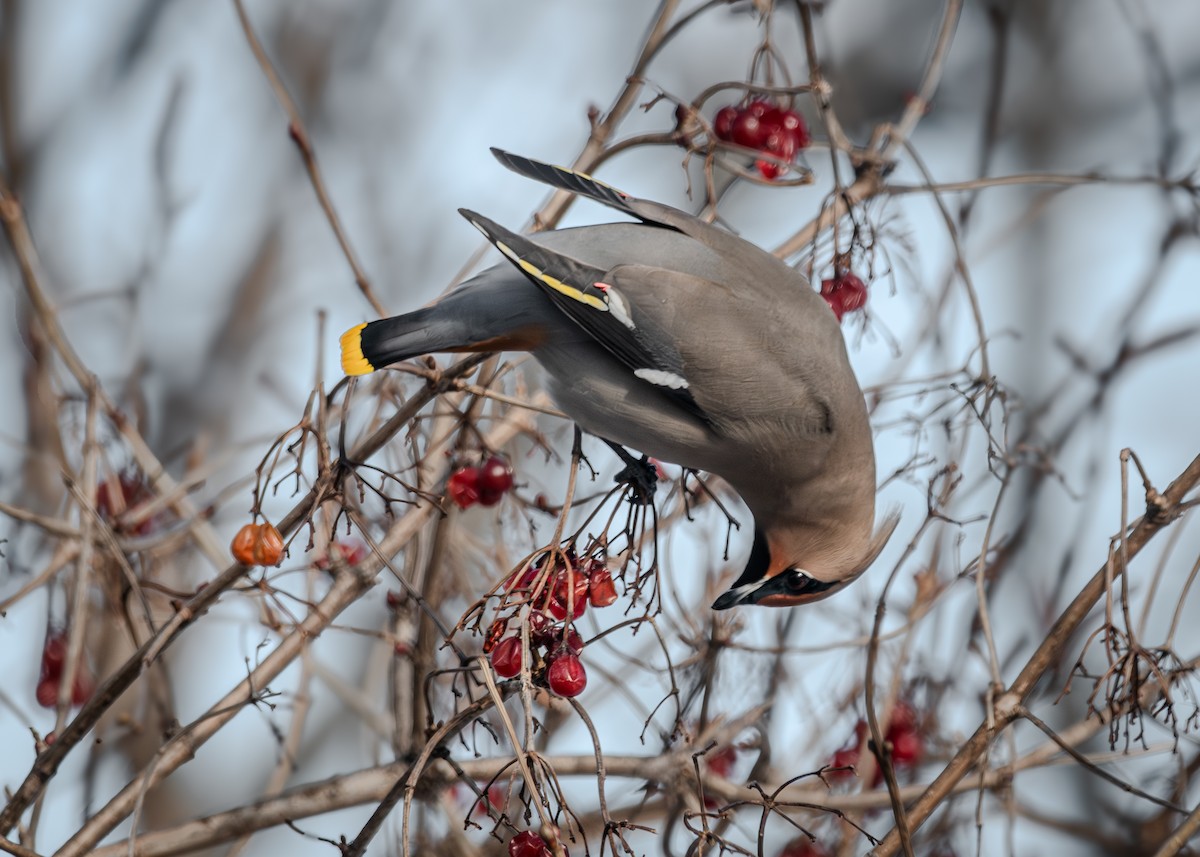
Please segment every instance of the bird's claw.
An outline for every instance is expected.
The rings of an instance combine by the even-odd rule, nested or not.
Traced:
[[[629,458],[623,468],[615,475],[614,480],[617,484],[628,485],[631,489],[630,501],[640,505],[646,505],[652,502],[658,480],[658,472],[656,466],[644,455],[640,460]]]

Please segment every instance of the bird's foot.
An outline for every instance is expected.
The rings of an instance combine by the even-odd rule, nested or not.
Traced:
[[[648,457],[643,456],[640,460],[629,457],[624,467],[615,475],[614,480],[617,484],[628,485],[631,489],[630,501],[640,505],[645,505],[652,502],[658,480],[658,470]]]

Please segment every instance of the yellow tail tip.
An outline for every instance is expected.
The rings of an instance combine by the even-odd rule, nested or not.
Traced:
[[[368,323],[362,323],[346,331],[340,338],[341,352],[341,364],[345,375],[355,376],[369,374],[375,371],[375,367],[366,359],[362,350],[361,333]]]

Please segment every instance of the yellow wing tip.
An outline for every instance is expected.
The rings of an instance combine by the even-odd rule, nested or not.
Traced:
[[[365,375],[374,372],[375,368],[365,357],[362,350],[361,333],[368,323],[362,323],[346,331],[340,338],[341,352],[341,363],[344,373],[351,376]]]

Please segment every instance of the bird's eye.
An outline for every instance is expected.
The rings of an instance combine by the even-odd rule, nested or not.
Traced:
[[[793,593],[801,593],[807,591],[815,581],[810,576],[799,570],[793,570],[787,574],[786,586],[789,591]]]
[[[787,573],[784,584],[789,594],[797,595],[802,594],[814,594],[823,592],[834,587],[837,583],[822,581],[814,578],[799,569],[794,569]]]

